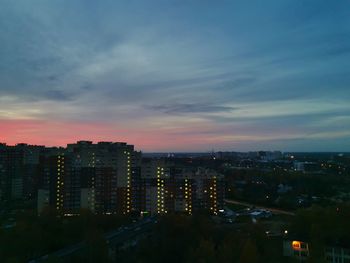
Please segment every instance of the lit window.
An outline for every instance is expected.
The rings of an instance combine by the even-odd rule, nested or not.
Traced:
[[[293,249],[300,249],[301,246],[301,242],[299,241],[293,241],[292,244]]]

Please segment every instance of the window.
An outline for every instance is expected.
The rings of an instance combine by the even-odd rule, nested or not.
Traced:
[[[300,247],[303,249],[306,249],[307,247],[306,243],[301,243]]]

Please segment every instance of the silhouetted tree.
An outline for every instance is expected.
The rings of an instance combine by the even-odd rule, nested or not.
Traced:
[[[249,238],[249,240],[248,238],[243,246],[242,252],[240,256],[239,263],[258,263],[259,261],[259,256],[257,248],[255,242],[253,241]]]

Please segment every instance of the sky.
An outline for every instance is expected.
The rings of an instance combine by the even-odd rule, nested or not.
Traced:
[[[0,141],[11,145],[22,142],[51,146],[65,145],[80,140],[105,141],[125,141],[146,152],[165,151],[241,151],[264,150],[299,151],[350,151],[350,1],[346,0],[270,0],[266,1],[206,0],[145,0],[141,1],[89,0],[0,0]]]

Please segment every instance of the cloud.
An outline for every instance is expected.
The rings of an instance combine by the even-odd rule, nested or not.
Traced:
[[[193,149],[206,149],[208,142],[213,147],[243,147],[258,138],[261,146],[269,142],[275,146],[287,148],[293,146],[290,133],[296,134],[298,140],[310,141],[311,148],[317,146],[312,139],[313,133],[321,144],[331,147],[331,136],[324,137],[328,134],[347,136],[344,130],[349,128],[346,121],[350,115],[348,104],[350,97],[349,51],[350,31],[348,25],[350,21],[347,11],[350,7],[348,1],[339,1],[331,5],[325,2],[313,1],[301,4],[294,1],[274,1],[252,5],[242,1],[206,2],[190,1],[137,3],[132,1],[50,1],[34,0],[34,4],[24,0],[3,2],[0,11],[0,119],[37,121],[35,130],[43,137],[54,140],[51,130],[46,128],[46,121],[55,120],[64,124],[65,129],[71,125],[76,129],[75,137],[85,129],[74,126],[74,122],[86,128],[85,136],[114,138],[114,124],[123,125],[135,142],[150,150],[157,137],[162,138],[164,145],[157,144],[159,149],[185,148],[192,141]],[[25,133],[18,132],[16,139],[25,138]],[[65,138],[70,139],[69,134],[64,133]],[[175,138],[177,143],[168,143]]]
[[[196,113],[211,113],[226,112],[230,112],[234,110],[236,110],[236,108],[232,107],[216,105],[204,104],[183,104],[179,103],[177,104],[156,105],[150,106],[145,106],[146,109],[150,109],[156,111],[158,111],[169,114],[177,114]]]
[[[50,100],[65,101],[71,100],[72,99],[71,95],[67,95],[69,94],[63,91],[57,90],[50,90],[46,92],[45,91],[44,97],[45,97]]]

